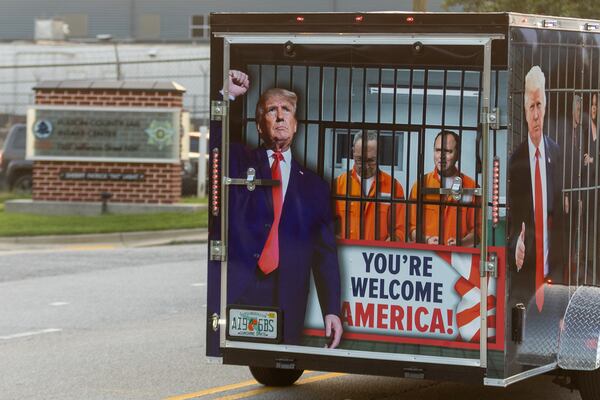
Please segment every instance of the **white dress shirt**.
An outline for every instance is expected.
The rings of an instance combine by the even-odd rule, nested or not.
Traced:
[[[549,273],[549,240],[548,230],[547,189],[546,164],[545,143],[543,135],[542,136],[539,147],[540,154],[539,161],[542,189],[542,201],[544,213],[543,214],[543,242],[544,264],[544,277]],[[531,179],[532,198],[534,213],[535,216],[535,175],[536,157],[535,158],[536,148],[528,135],[529,159]]]
[[[286,151],[282,152],[283,160],[279,162],[281,172],[282,180],[282,194],[285,202],[285,196],[287,189],[289,181],[291,168],[291,162],[292,156],[289,147]],[[267,155],[269,162],[269,166],[272,167],[274,160],[273,155],[274,151],[270,149],[267,149]]]

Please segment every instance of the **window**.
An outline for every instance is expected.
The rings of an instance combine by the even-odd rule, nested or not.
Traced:
[[[403,156],[404,132],[379,131],[379,165],[389,167],[394,166],[397,170],[402,170]],[[349,150],[351,147],[348,142],[354,140],[354,136],[361,131],[357,130],[352,130],[349,135],[347,129],[336,129],[335,132],[336,137],[335,141],[336,145],[335,155],[336,163],[336,168],[345,168],[345,160],[353,157],[348,155]]]
[[[209,20],[207,15],[194,15],[191,17],[190,30],[190,37],[193,39],[204,39],[208,40],[210,37],[210,33]]]

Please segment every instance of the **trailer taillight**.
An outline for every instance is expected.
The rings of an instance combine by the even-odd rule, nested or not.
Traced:
[[[356,16],[355,17],[355,22],[359,23],[364,21],[364,16],[362,15],[358,15]]]
[[[495,229],[499,221],[499,194],[500,162],[499,157],[496,156],[493,161],[493,169],[492,192],[492,225]]]
[[[406,17],[406,22],[409,23],[413,23],[414,21],[414,17],[410,16]]]
[[[304,22],[304,17],[302,16],[297,16],[296,19],[296,21],[300,23],[303,22]]]
[[[219,191],[220,187],[219,183],[219,170],[220,162],[219,149],[215,147],[212,151],[211,179],[211,210],[213,216],[218,216],[220,210],[219,205],[220,196],[219,195]]]

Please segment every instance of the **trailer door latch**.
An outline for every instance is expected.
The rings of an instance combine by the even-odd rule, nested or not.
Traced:
[[[498,273],[497,262],[498,264],[498,259],[496,253],[490,253],[489,256],[489,260],[481,262],[481,271],[480,276],[483,277],[487,274],[489,273],[492,277],[497,278]]]
[[[254,191],[257,185],[260,186],[278,186],[281,182],[279,180],[267,179],[256,179],[256,170],[250,166],[247,171],[247,175],[246,179],[236,178],[224,177],[224,185],[245,185],[249,191]]]
[[[226,261],[226,248],[222,241],[215,240],[211,240],[213,241],[210,241],[210,260],[213,261],[222,261],[220,262]]]
[[[470,196],[466,202],[471,201],[472,196],[482,196],[482,192],[481,188],[464,188],[463,185],[462,178],[459,176],[455,176],[453,180],[450,188],[424,188],[424,194],[438,194],[442,195],[451,196],[455,201],[459,202],[465,196]]]
[[[227,114],[227,106],[225,102],[223,101],[212,101],[211,104],[211,120],[214,121],[222,121],[223,119]]]
[[[500,122],[499,109],[497,108],[492,108],[490,112],[484,115],[485,119],[484,119],[489,125],[491,129],[496,130],[500,129]]]

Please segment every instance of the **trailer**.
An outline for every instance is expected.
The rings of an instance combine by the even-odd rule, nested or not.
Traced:
[[[291,385],[305,369],[467,382],[502,387],[543,373],[557,374],[557,383],[580,390],[583,400],[596,399],[600,389],[599,193],[597,103],[600,88],[600,22],[510,13],[420,13],[378,12],[374,13],[211,14],[211,96],[209,257],[208,264],[206,350],[209,361],[248,366],[257,380],[266,385]]]

